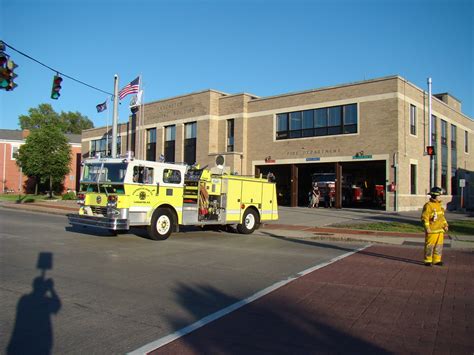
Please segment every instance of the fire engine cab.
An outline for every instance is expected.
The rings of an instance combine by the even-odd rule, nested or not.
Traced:
[[[125,231],[134,226],[146,226],[150,238],[154,240],[166,240],[173,231],[179,231],[179,225],[230,225],[235,226],[239,233],[249,234],[259,227],[261,221],[278,220],[278,209],[275,183],[263,178],[248,177],[218,173],[212,173],[208,169],[173,163],[168,163],[140,160],[136,160],[130,156],[123,158],[96,158],[86,160],[83,165],[80,189],[78,195],[79,213],[68,215],[69,223],[73,225],[87,226],[107,229],[115,234],[119,231]]]

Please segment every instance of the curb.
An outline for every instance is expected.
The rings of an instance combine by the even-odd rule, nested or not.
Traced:
[[[33,203],[21,204],[5,202],[0,202],[0,207],[9,209],[22,210],[33,212],[37,212],[42,213],[60,215],[65,215],[71,212],[77,212],[79,209],[67,206],[49,205],[50,204]]]
[[[312,227],[296,225],[270,224],[263,224],[261,228],[270,230],[274,229],[278,229],[309,232],[317,234],[319,233],[342,234],[358,235],[362,235],[384,237],[392,237],[415,238],[424,238],[424,234],[422,233],[395,232],[376,231],[370,230],[346,229],[342,228],[324,227]]]

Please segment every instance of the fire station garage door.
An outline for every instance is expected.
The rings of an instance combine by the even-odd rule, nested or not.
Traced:
[[[359,161],[357,162],[341,162],[343,179],[342,184],[342,207],[354,208],[385,209],[386,186],[386,161]],[[312,164],[302,164],[298,166],[298,206],[308,206],[308,195],[312,188],[312,184],[315,177],[325,174],[330,175],[335,173],[335,163],[316,163]]]

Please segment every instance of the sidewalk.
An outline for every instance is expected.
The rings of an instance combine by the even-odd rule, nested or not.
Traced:
[[[447,250],[444,255],[445,267],[427,267],[421,265],[419,248],[411,248],[379,245],[368,248],[304,276],[241,308],[155,350],[151,354],[291,354],[349,353],[354,354],[376,353],[465,354],[472,354],[474,350],[474,339],[471,334],[474,327],[474,277],[474,253],[457,250]]]
[[[69,213],[73,213],[78,211],[78,206],[75,200],[74,201],[70,200],[55,200],[49,201],[45,200],[40,202],[24,203],[19,203],[7,201],[0,201],[0,207],[29,211],[61,215],[65,215]]]

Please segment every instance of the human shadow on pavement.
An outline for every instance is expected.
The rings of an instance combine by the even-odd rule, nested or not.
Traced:
[[[58,313],[61,308],[61,301],[54,288],[54,283],[52,278],[46,278],[46,270],[52,269],[52,253],[48,252],[40,252],[38,259],[37,267],[41,270],[41,275],[34,278],[33,283],[33,289],[31,293],[23,295],[18,302],[17,307],[15,323],[9,343],[6,350],[6,354],[10,355],[17,354],[51,354],[54,342],[53,327],[51,316]]]
[[[350,315],[347,319],[335,318],[331,311],[320,311],[320,305],[311,305],[301,301],[302,299],[290,291],[281,293],[279,289],[211,322],[156,350],[150,354],[172,353],[223,354],[258,354],[267,353],[271,354],[354,353],[371,353],[384,354],[389,352],[380,346],[349,333]],[[237,298],[209,285],[191,285],[179,284],[175,290],[177,301],[190,315],[186,319],[171,315],[168,320],[174,329],[180,330],[189,323],[189,317],[197,322],[207,315],[239,302]]]
[[[306,240],[286,237],[277,235],[272,233],[262,231],[261,233],[269,237],[285,241],[295,243],[321,248],[332,249],[349,252],[355,251],[355,248],[348,248],[337,245],[322,243],[310,240]],[[386,254],[382,254],[369,251],[365,250],[361,250],[357,252],[359,254],[382,258],[397,261],[418,265],[423,265],[423,262],[421,261],[400,257]]]

